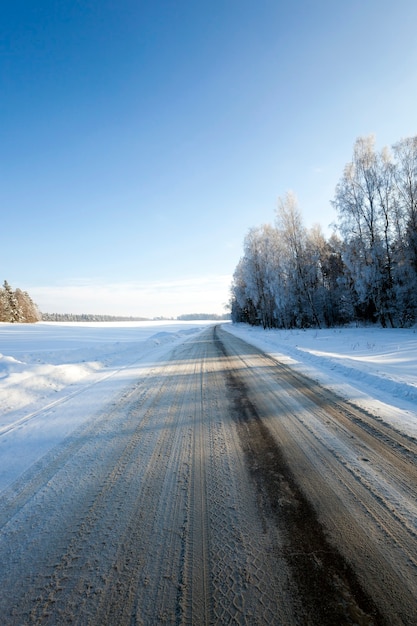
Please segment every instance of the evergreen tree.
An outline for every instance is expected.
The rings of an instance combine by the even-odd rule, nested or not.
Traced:
[[[32,323],[40,321],[41,315],[36,305],[27,292],[24,292],[19,288],[14,291],[6,279],[0,289],[0,322],[13,323],[23,322]]]
[[[14,292],[12,288],[5,279],[3,285],[4,296],[3,301],[4,302],[6,321],[13,323],[21,321],[21,312],[18,301]]]

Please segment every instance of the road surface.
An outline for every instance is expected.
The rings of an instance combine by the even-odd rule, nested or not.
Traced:
[[[333,394],[218,327],[211,327],[174,349],[168,361],[160,362],[53,450],[2,494],[0,513],[0,621],[6,626],[75,624],[105,626],[169,624],[328,625],[415,625],[417,621],[417,444]]]

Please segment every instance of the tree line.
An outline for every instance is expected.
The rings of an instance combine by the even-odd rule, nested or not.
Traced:
[[[57,322],[125,322],[148,321],[150,318],[130,316],[121,316],[94,314],[51,313],[42,313],[41,316],[42,321]]]
[[[230,313],[221,314],[199,313],[191,313],[189,314],[184,314],[177,316],[177,320],[181,321],[208,320],[220,320],[218,321],[230,319]]]
[[[0,322],[13,323],[33,323],[41,320],[41,315],[36,305],[27,292],[18,288],[14,290],[5,279],[2,287],[0,287]]]
[[[379,323],[383,327],[407,327],[417,322],[417,136],[403,139],[389,148],[376,151],[374,136],[358,137],[354,145],[352,160],[345,167],[331,202],[336,211],[338,220],[330,237],[326,239],[319,224],[308,230],[304,225],[295,195],[290,192],[278,200],[275,223],[251,228],[244,240],[244,252],[235,270],[231,290],[231,320],[271,328],[297,328],[331,326],[352,322]]]

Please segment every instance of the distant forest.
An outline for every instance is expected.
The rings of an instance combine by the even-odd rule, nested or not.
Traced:
[[[376,152],[374,136],[358,137],[354,146],[352,161],[347,164],[336,188],[332,203],[339,217],[330,239],[325,238],[319,225],[309,229],[304,226],[295,195],[290,193],[278,200],[275,225],[267,224],[250,229],[244,241],[244,252],[234,272],[231,302],[232,320],[270,328],[298,328],[332,326],[349,323],[378,323],[384,327],[406,327],[417,323],[417,136],[403,139],[388,149]]]
[[[18,288],[14,290],[5,279],[2,289],[0,287],[0,322],[15,323],[33,323],[41,320],[41,314],[36,305],[32,300],[28,293]]]
[[[62,314],[58,313],[42,313],[41,316],[42,321],[67,322],[113,322],[120,321],[124,322],[141,321],[146,321],[150,318],[139,317],[117,316],[89,314],[74,314],[66,313]]]
[[[41,313],[36,305],[31,298],[28,293],[18,288],[14,290],[5,279],[2,289],[0,287],[0,322],[13,323],[34,323],[40,321],[67,322],[124,322],[151,321],[150,318],[133,316],[121,316],[89,314],[55,313]],[[221,320],[230,319],[230,314],[221,315],[201,313],[193,313],[181,315],[176,318],[167,318],[163,317],[153,318],[153,321],[164,321],[177,319],[182,321],[201,320]]]
[[[74,314],[42,313],[42,321],[69,322],[118,322],[151,321],[150,318],[136,317],[102,315],[88,314]],[[212,320],[230,319],[230,314],[221,315],[200,313],[188,314],[181,315],[176,318],[169,318],[161,317],[153,318],[152,321],[164,321],[177,319],[182,321],[199,320]]]
[[[183,321],[204,320],[226,320],[230,319],[230,313],[226,313],[221,315],[217,314],[199,313],[195,313],[193,314],[184,314],[177,317],[177,320]]]

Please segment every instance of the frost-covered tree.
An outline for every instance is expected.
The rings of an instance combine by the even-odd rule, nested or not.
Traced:
[[[306,262],[309,267],[311,296],[317,316],[323,325],[328,326],[343,323],[351,318],[352,307],[350,306],[349,293],[343,279],[344,267],[341,252],[341,242],[334,233],[327,241],[319,225],[315,225],[306,232]]]
[[[375,150],[375,138],[371,136],[356,140],[352,161],[346,166],[343,176],[336,189],[334,204],[340,218],[339,229],[344,241],[343,259],[346,266],[346,282],[350,286],[357,316],[361,319],[372,321],[377,320],[384,326],[402,325],[414,321],[417,304],[417,204],[417,142],[413,139],[403,140],[394,146],[394,157],[386,147],[379,154]]]
[[[278,201],[275,226],[266,225],[251,229],[244,241],[244,254],[236,270],[232,287],[232,319],[265,326],[296,327],[331,325],[357,320],[379,323],[383,326],[411,325],[417,318],[417,137],[402,140],[393,146],[393,155],[386,147],[378,153],[375,149],[375,138],[370,136],[358,138],[354,145],[353,158],[345,167],[332,202],[338,213],[340,238],[334,233],[327,242],[319,226],[305,229],[294,193],[289,193]]]
[[[409,261],[412,265],[415,272],[417,273],[417,136],[404,139],[392,146],[396,157],[396,166],[394,172],[395,181],[398,192],[398,234],[403,240],[404,248]]]
[[[249,276],[249,269],[247,265],[247,259],[244,255],[240,260],[236,268],[233,276],[233,280],[231,288],[231,313],[232,321],[236,323],[242,322],[254,325],[258,323],[258,318],[256,309],[249,295],[249,289],[246,281],[246,277]]]
[[[19,322],[21,317],[21,312],[18,301],[14,292],[12,288],[6,280],[4,280],[3,287],[3,302],[5,321],[12,322]]]
[[[4,289],[0,288],[0,322],[7,322],[8,320],[8,307],[6,301],[6,295]]]
[[[394,325],[393,306],[392,250],[395,209],[395,197],[393,191],[394,167],[389,153],[386,149],[378,155],[375,150],[375,140],[373,136],[357,138],[354,148],[353,160],[345,167],[344,174],[336,189],[336,195],[333,203],[339,215],[340,221],[339,228],[344,240],[344,261],[350,277],[350,283],[354,292],[354,298],[358,315],[371,321],[377,319],[384,326],[388,324]]]
[[[337,186],[334,205],[339,215],[339,229],[345,242],[344,255],[344,261],[351,278],[350,283],[354,291],[354,299],[356,307],[363,315],[372,319],[376,309],[373,290],[371,290],[373,265],[372,251],[374,247],[375,237],[376,209],[376,194],[374,184],[373,168],[374,162],[374,141],[371,137],[366,141],[362,138],[355,143],[353,160],[346,165],[342,178]]]
[[[267,260],[265,254],[265,248],[262,241],[262,228],[251,228],[244,240],[244,255],[237,268],[234,277],[234,287],[236,302],[239,305],[241,313],[251,324],[262,323],[264,327],[270,327],[271,324],[268,312],[271,308],[270,297],[267,286],[266,277],[266,268]]]
[[[258,228],[251,228],[244,240],[244,255],[241,259],[234,273],[232,288],[232,320],[237,321],[245,321],[252,324],[261,324],[265,328],[270,328],[276,325],[276,302],[277,284],[281,278],[277,263],[279,249],[276,230],[270,225],[264,225]]]
[[[348,307],[342,308],[343,299],[341,295],[344,288],[342,283],[338,284],[336,273],[342,266],[340,253],[327,243],[319,227],[315,227],[309,231],[304,226],[293,194],[287,194],[285,198],[281,199],[278,206],[276,226],[267,224],[250,230],[244,241],[244,254],[235,270],[231,292],[232,296],[231,306],[233,322],[243,321],[252,324],[260,324],[265,328],[277,327],[286,328],[327,325],[345,320]]]
[[[291,285],[289,290],[292,295],[294,310],[294,325],[303,327],[307,325],[321,325],[314,299],[314,292],[317,281],[317,270],[316,259],[311,257],[307,244],[307,232],[303,224],[302,217],[297,204],[297,200],[293,192],[288,192],[284,198],[279,198],[277,212],[277,225],[286,249],[287,275]]]
[[[0,321],[10,323],[24,322],[31,323],[39,321],[41,317],[37,307],[32,300],[27,292],[24,292],[19,289],[13,290],[9,283],[5,280],[1,289],[0,287]]]
[[[325,321],[327,326],[332,326],[349,322],[354,319],[354,304],[352,300],[352,293],[349,283],[349,277],[343,259],[343,242],[334,232],[328,240],[324,249],[321,262],[322,268],[323,278],[326,290],[325,314]]]
[[[394,258],[394,286],[397,309],[401,324],[410,324],[415,321],[417,314],[417,136],[403,139],[392,147],[396,158],[394,177],[397,192],[395,229],[396,233],[396,241],[393,254]]]
[[[19,321],[27,323],[34,323],[41,320],[41,315],[36,305],[31,298],[28,293],[21,290],[22,289],[17,288],[14,293],[18,306],[20,313],[20,317]]]
[[[285,299],[285,277],[283,267],[283,249],[280,234],[273,226],[267,224],[251,230],[245,240],[245,256],[247,260],[246,267],[248,274],[246,278],[247,290],[249,296],[256,308],[259,321],[265,329],[277,326],[277,317],[282,316],[282,304]]]

